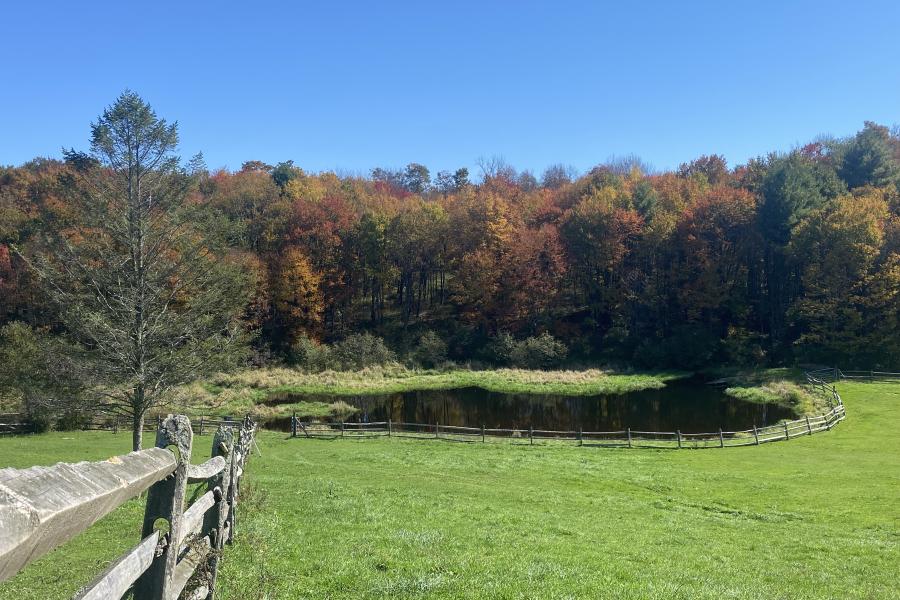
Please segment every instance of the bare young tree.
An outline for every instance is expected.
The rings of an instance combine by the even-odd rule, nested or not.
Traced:
[[[158,118],[150,106],[136,94],[127,90],[92,124],[91,153],[66,153],[76,173],[72,205],[61,222],[51,223],[30,260],[59,309],[59,318],[67,334],[91,354],[90,364],[96,378],[97,408],[131,419],[134,449],[141,449],[144,417],[152,407],[169,400],[174,387],[232,363],[242,354],[244,338],[238,319],[249,294],[244,269],[226,258],[224,240],[218,238],[208,208],[189,200],[191,179],[174,153],[178,142],[177,125]]]
[[[492,179],[503,179],[510,182],[514,181],[517,175],[516,171],[506,160],[502,155],[494,155],[490,157],[479,157],[476,162],[483,182]]]

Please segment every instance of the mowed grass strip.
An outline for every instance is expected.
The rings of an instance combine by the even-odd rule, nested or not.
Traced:
[[[326,440],[286,439],[284,435],[265,432],[259,439],[262,454],[250,463],[235,545],[227,549],[219,586],[223,598],[897,598],[896,568],[900,560],[900,384],[840,383],[849,418],[830,432],[757,447],[674,451],[580,448],[574,446],[464,443],[406,439]],[[136,542],[141,512],[126,505],[92,530],[0,586],[0,598],[66,598],[70,592],[58,589],[60,575],[86,582],[115,552],[113,540],[124,537],[122,550]],[[59,433],[31,438],[0,439],[1,464],[11,464],[10,453],[18,455],[15,466],[63,459],[74,447],[58,444]],[[127,448],[125,435],[77,434],[78,446],[92,444],[91,452],[108,457],[95,446]],[[21,457],[28,449],[54,445],[36,455]]]

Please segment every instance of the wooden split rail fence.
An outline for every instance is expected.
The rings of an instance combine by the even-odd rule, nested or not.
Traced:
[[[5,434],[17,434],[32,433],[34,430],[33,424],[29,422],[27,415],[19,413],[0,413],[0,435]]]
[[[213,599],[223,545],[232,541],[236,531],[236,515],[242,475],[254,443],[256,425],[249,419],[217,426],[213,439],[211,459],[199,465],[190,464],[194,437],[189,418],[172,414],[160,420],[155,447],[102,461],[16,469],[0,469],[0,583],[46,553],[74,537],[125,502],[147,491],[141,541],[74,596],[80,600],[118,599],[131,592],[135,600]],[[188,484],[205,484],[206,492],[187,507]]]
[[[837,373],[838,379],[843,379],[890,382],[900,382],[900,373],[896,372],[871,371],[843,371],[837,368]]]
[[[746,430],[699,433],[644,431],[628,429],[616,431],[561,431],[532,429],[504,429],[480,427],[464,427],[447,425],[388,421],[363,423],[314,423],[304,422],[293,416],[291,420],[291,436],[306,438],[368,438],[384,436],[469,442],[485,442],[489,439],[503,439],[522,444],[532,444],[552,441],[573,442],[580,446],[604,446],[608,447],[681,449],[694,448],[718,448],[756,445],[810,435],[829,430],[845,418],[846,414],[841,398],[831,381],[832,375],[840,379],[840,371],[829,369],[827,373],[818,371],[806,373],[807,383],[829,403],[829,410],[817,415]]]
[[[201,416],[189,418],[194,432],[199,435],[215,431],[218,426],[223,425],[229,427],[241,426],[242,419],[236,419],[231,416]],[[80,430],[109,431],[114,433],[131,430],[131,422],[123,417],[108,417],[106,418],[95,418],[81,426]],[[164,416],[156,414],[146,418],[144,424],[144,431],[158,431]]]
[[[220,425],[228,427],[239,427],[244,419],[237,419],[231,416],[200,416],[190,418],[192,429],[198,435],[204,435],[215,431]],[[111,416],[105,418],[95,417],[75,429],[85,431],[109,431],[113,433],[126,432],[131,431],[131,422],[127,418]],[[0,413],[0,434],[22,434],[35,432],[35,427],[29,420],[27,415],[18,413]],[[150,415],[144,422],[143,431],[157,431],[161,425],[164,415]]]

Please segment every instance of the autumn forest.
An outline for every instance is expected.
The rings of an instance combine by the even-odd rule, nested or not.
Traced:
[[[444,360],[490,364],[529,363],[528,354],[508,351],[517,344],[543,345],[536,367],[599,362],[654,368],[694,369],[714,364],[769,365],[810,362],[897,367],[900,349],[900,134],[871,122],[849,138],[823,138],[786,153],[773,153],[733,167],[715,153],[686,162],[673,172],[657,172],[634,157],[610,160],[581,175],[559,164],[538,175],[516,169],[499,158],[479,160],[478,169],[433,172],[416,162],[401,168],[375,168],[366,176],[307,171],[289,160],[274,165],[248,160],[238,171],[209,170],[200,156],[178,168],[195,220],[221,244],[216,259],[244,273],[241,320],[254,363],[313,361],[319,345],[364,337],[400,359],[428,363]],[[62,230],[77,218],[90,157],[72,150],[59,159],[38,158],[20,166],[0,168],[0,325],[18,321],[49,333],[61,329],[56,310],[29,266],[29,253],[51,229]]]

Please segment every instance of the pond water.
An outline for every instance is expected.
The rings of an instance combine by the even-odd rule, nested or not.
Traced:
[[[474,427],[555,430],[613,431],[627,429],[650,431],[681,431],[685,433],[715,432],[720,427],[724,430],[741,430],[773,424],[782,419],[796,418],[792,410],[773,404],[759,404],[742,401],[726,396],[722,388],[709,385],[697,380],[677,380],[660,389],[640,391],[617,395],[574,396],[539,394],[513,394],[494,392],[475,387],[446,390],[424,390],[389,394],[349,396],[290,394],[273,397],[269,404],[291,403],[303,400],[310,401],[331,402],[340,399],[358,408],[359,412],[348,418],[348,422],[364,422],[387,421]],[[268,423],[273,428],[289,428],[289,418]]]

